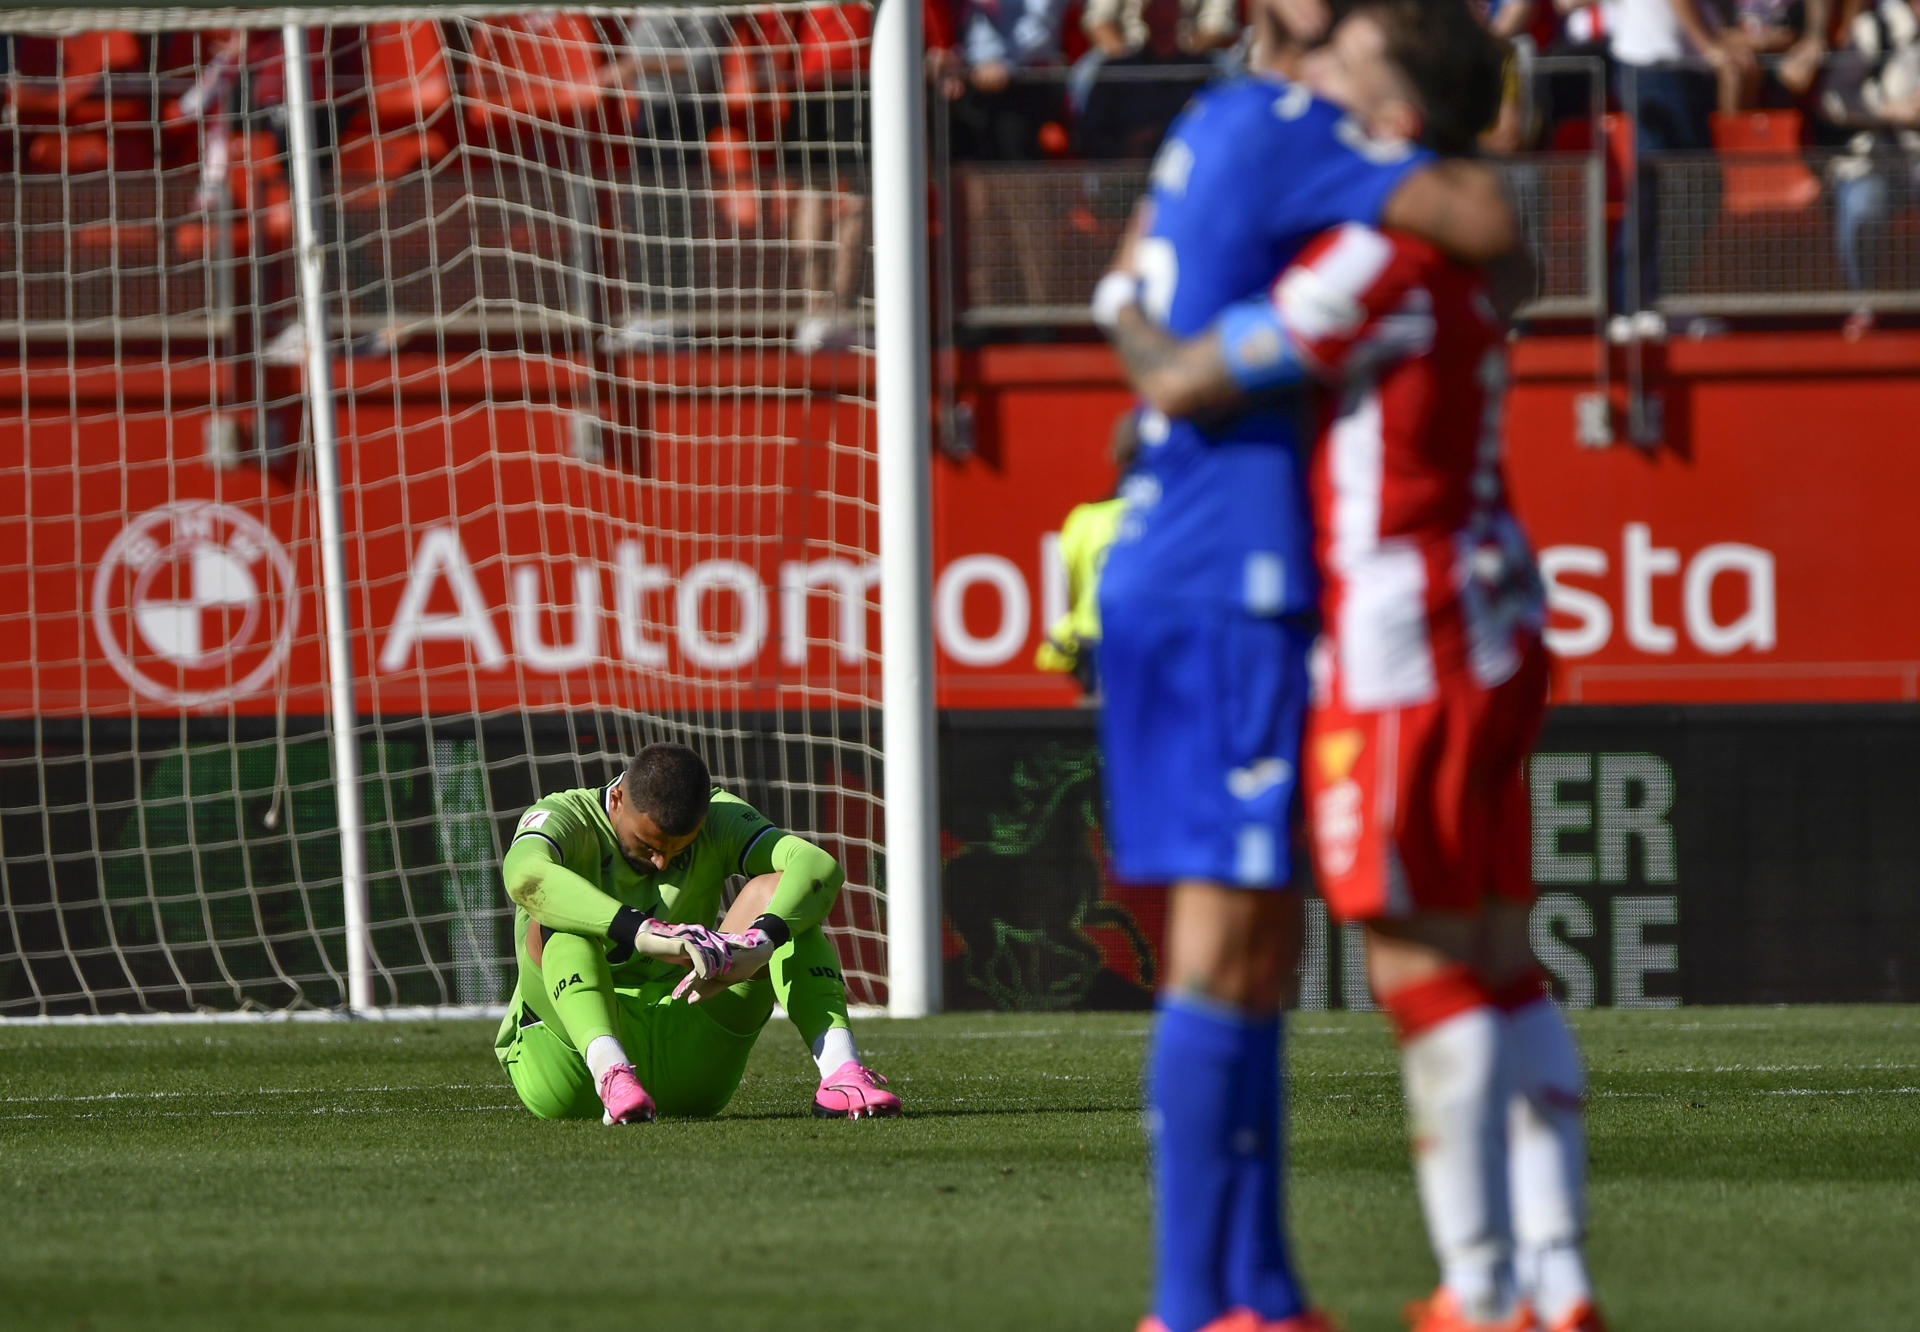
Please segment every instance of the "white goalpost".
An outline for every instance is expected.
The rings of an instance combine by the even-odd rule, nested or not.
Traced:
[[[829,923],[855,1003],[913,1017],[941,1007],[930,587],[926,172],[917,8],[775,3],[749,6],[52,9],[10,11],[0,221],[0,620],[0,1019],[495,1012],[509,1000],[515,965],[497,864],[515,815],[542,792],[609,781],[639,745],[671,737],[699,748],[722,783],[841,859],[848,883]]]

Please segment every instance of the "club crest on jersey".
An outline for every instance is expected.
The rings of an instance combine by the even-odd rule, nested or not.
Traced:
[[[1364,744],[1364,734],[1358,729],[1350,728],[1319,736],[1314,744],[1315,759],[1319,766],[1322,782],[1329,785],[1345,781],[1350,777]]]
[[[299,605],[292,563],[272,531],[244,508],[215,502],[182,501],[155,508],[137,517],[114,538],[100,559],[92,583],[92,625],[103,653],[116,672],[143,697],[179,708],[215,707],[271,686],[287,657],[298,627]]]
[[[1235,798],[1242,801],[1252,800],[1268,790],[1290,781],[1293,774],[1292,766],[1285,760],[1277,757],[1265,757],[1244,766],[1230,769],[1226,777],[1228,789]]]

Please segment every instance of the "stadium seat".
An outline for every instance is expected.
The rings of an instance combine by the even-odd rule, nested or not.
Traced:
[[[373,25],[368,29],[366,53],[367,80],[376,126],[383,130],[406,121],[430,118],[446,107],[451,99],[446,52],[438,24],[430,20],[402,23]]]
[[[531,128],[578,126],[588,122],[605,97],[606,51],[591,21],[581,15],[564,13],[492,18],[473,23],[463,88],[470,101],[467,118],[476,130],[511,136],[513,124]]]
[[[1730,215],[1803,211],[1815,205],[1821,194],[1820,182],[1801,157],[1802,114],[1791,109],[1713,115],[1711,128],[1714,145],[1721,161],[1723,211]]]
[[[115,117],[134,118],[141,110],[138,98],[119,99],[125,106],[108,99],[105,75],[138,69],[142,63],[142,45],[134,33],[116,30],[92,32],[54,39],[23,36],[14,37],[12,108],[15,118],[22,123],[97,124]]]
[[[390,179],[444,157],[451,147],[450,137],[435,125],[453,99],[445,48],[438,24],[429,20],[369,26],[365,57],[370,109],[354,118],[342,135],[338,166],[344,176]]]
[[[144,165],[145,136],[137,133],[109,134],[110,123],[139,121],[149,113],[150,102],[137,96],[116,95],[108,76],[141,69],[143,50],[139,37],[127,31],[98,31],[60,38],[15,37],[10,113],[25,132],[20,166],[29,172],[68,173],[100,171],[116,164],[130,167]]]

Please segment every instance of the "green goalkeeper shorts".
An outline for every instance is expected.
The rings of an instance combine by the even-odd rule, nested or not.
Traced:
[[[771,983],[764,973],[695,1005],[671,999],[672,980],[652,981],[637,988],[617,987],[618,1037],[662,1116],[709,1116],[724,1110],[738,1086],[754,1043],[770,1017],[774,1003]],[[603,1111],[589,1066],[554,1021],[543,1020],[517,996],[496,1039],[496,1054],[523,1104],[540,1119],[599,1117]]]

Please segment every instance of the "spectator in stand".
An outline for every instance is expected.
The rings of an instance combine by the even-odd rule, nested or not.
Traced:
[[[967,68],[967,89],[953,104],[953,156],[958,159],[1015,161],[1039,158],[1042,126],[1062,118],[1064,102],[1060,85],[1054,80],[1020,75],[1059,69],[1066,0],[964,0],[960,16],[960,44]]]
[[[1612,80],[1611,36],[1617,25],[1620,0],[1552,0],[1561,20],[1559,36],[1546,52],[1551,57],[1590,58],[1600,61],[1608,83]],[[1545,81],[1543,114],[1546,120],[1546,137],[1551,143],[1554,128],[1569,120],[1589,120],[1597,111],[1594,91],[1585,73],[1550,74]],[[1605,91],[1602,87],[1600,101],[1604,103]]]
[[[799,19],[792,110],[787,127],[787,171],[794,198],[790,235],[800,253],[809,310],[796,327],[791,345],[804,353],[863,345],[870,335],[859,308],[865,275],[865,243],[869,214],[865,152],[870,104],[866,82],[872,15],[865,3],[815,4]]]
[[[1478,6],[1484,23],[1495,36],[1510,42],[1526,37],[1530,41],[1540,15],[1552,13],[1552,7],[1537,0],[1487,0]]]
[[[1536,4],[1536,0],[1495,0],[1481,9],[1481,17],[1488,30],[1506,45],[1506,59],[1502,74],[1501,102],[1496,122],[1478,135],[1478,147],[1488,154],[1506,156],[1530,147],[1537,127],[1532,82],[1532,63],[1537,50],[1532,33],[1539,15],[1553,12]],[[1515,189],[1525,216],[1525,196],[1535,193],[1536,182],[1529,170],[1523,188]],[[1509,183],[1519,185],[1512,173],[1526,170],[1517,166],[1510,169]]]
[[[1886,271],[1887,225],[1894,213],[1920,199],[1920,17],[1907,0],[1880,0],[1850,16],[1846,44],[1832,62],[1819,101],[1824,122],[1815,131],[1841,147],[1829,168],[1834,184],[1836,237],[1849,288],[1859,293],[1901,285],[1902,273]],[[1863,336],[1875,323],[1874,309],[1863,301],[1846,320],[1842,331],[1850,340]]]
[[[1148,46],[1157,28],[1168,26],[1167,17],[1150,14],[1148,0],[1090,0],[1083,13],[1082,26],[1093,51],[1113,60],[1133,54]],[[1231,47],[1240,33],[1233,0],[1176,0],[1172,21],[1177,48],[1190,54],[1203,54]]]
[[[240,133],[233,142],[250,171],[283,176],[291,158],[285,51],[280,30],[250,30],[245,34],[232,100]],[[307,30],[307,82],[310,108],[308,123],[316,158],[315,177],[323,182],[333,175],[332,157],[342,127],[366,106],[363,31],[340,27]],[[282,265],[267,263],[266,248],[291,245],[293,226],[291,203],[269,202],[258,220],[248,258],[252,273],[255,338],[263,338],[265,326],[278,323],[277,333],[257,343],[262,361],[271,365],[300,365],[305,359],[306,341],[290,280]],[[350,280],[372,304],[381,302],[384,287],[356,273]],[[265,130],[278,146],[278,157],[262,159],[256,132]],[[380,350],[396,335],[390,324],[361,350]],[[327,232],[339,226],[332,210],[320,210],[319,225]]]
[[[1143,40],[1112,55],[1097,44],[1075,66],[1068,94],[1074,110],[1074,148],[1079,157],[1095,160],[1148,159],[1154,154],[1170,123],[1217,64],[1216,53],[1221,49],[1217,30],[1200,28],[1188,15],[1183,0],[1130,0],[1128,19],[1138,18]],[[1125,42],[1117,22],[1103,20],[1104,35]],[[1220,15],[1200,15],[1202,21],[1217,22]],[[1117,0],[1103,6],[1118,11]],[[1230,6],[1224,14],[1231,21]]]
[[[1076,119],[1083,114],[1103,67],[1108,63],[1138,63],[1143,55],[1160,64],[1174,57],[1185,57],[1184,63],[1224,61],[1239,32],[1234,0],[1177,0],[1159,5],[1150,0],[1090,0],[1082,14],[1082,27],[1090,47],[1075,64],[1067,86],[1070,108]]]
[[[1659,294],[1659,155],[1671,153],[1712,153],[1711,118],[1717,102],[1717,73],[1740,78],[1755,67],[1754,53],[1744,33],[1720,26],[1707,0],[1619,0],[1611,42],[1618,94],[1633,120],[1637,152],[1638,226],[1621,228],[1614,269],[1616,315],[1609,327],[1614,340],[1657,340],[1667,335],[1666,323],[1654,307]],[[1707,167],[1701,187],[1689,194],[1689,206],[1718,212],[1718,177]],[[1629,272],[1629,243],[1637,240],[1637,283]]]
[[[631,349],[684,336],[688,330],[682,314],[672,308],[675,293],[690,290],[693,284],[693,235],[686,186],[704,173],[706,135],[719,118],[715,105],[720,86],[720,56],[735,40],[731,22],[720,10],[671,12],[641,7],[626,23],[627,47],[602,76],[608,86],[631,89],[635,99],[632,129],[639,176],[635,189],[638,272],[632,275],[639,310],[610,342]]]
[[[963,0],[923,0],[922,6],[925,67],[931,96],[938,96],[949,103],[963,95],[967,88],[965,61],[958,47],[956,8]]]
[[[1828,0],[1737,0],[1736,25],[1757,57],[1780,57],[1776,66],[1723,70],[1719,80],[1720,110],[1731,113],[1760,106],[1781,107],[1793,105],[1811,89],[1826,53],[1829,12]]]
[[[628,46],[613,66],[607,82],[630,89],[635,96],[634,135],[654,154],[656,170],[664,177],[679,178],[697,161],[697,154],[715,117],[712,108],[720,86],[720,56],[733,43],[733,29],[723,10],[675,12],[641,7],[626,23]]]

